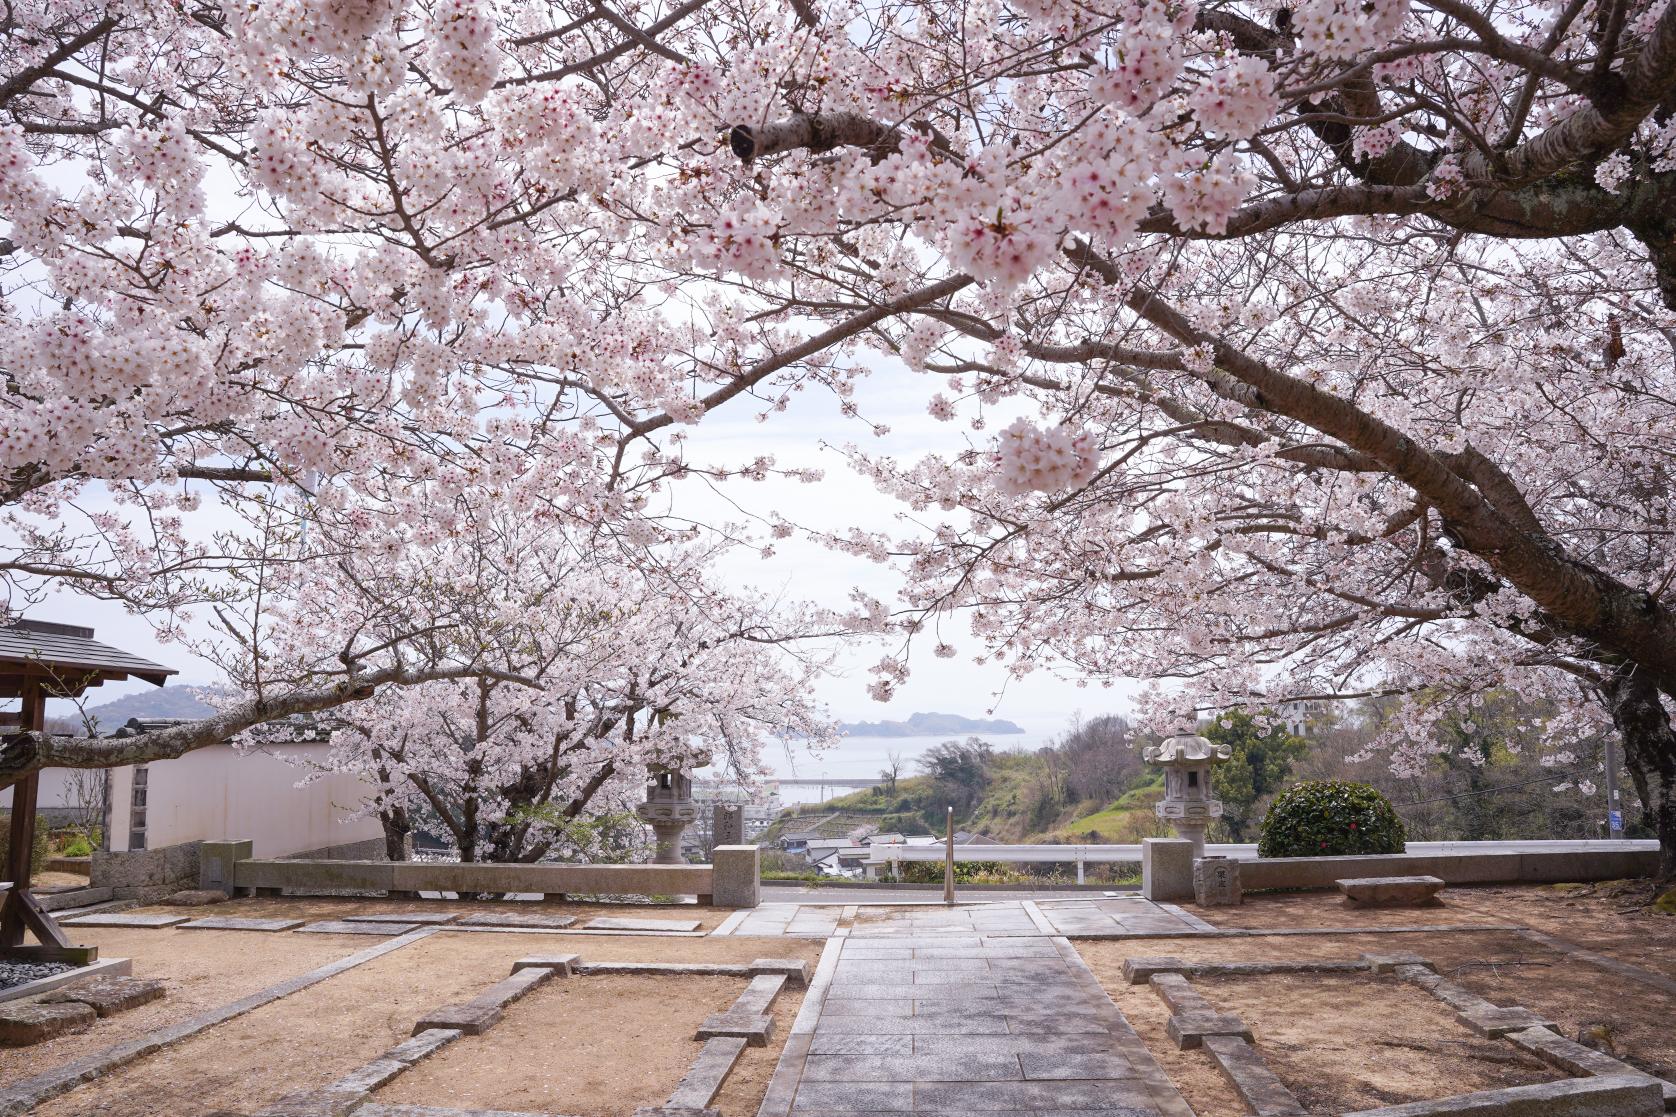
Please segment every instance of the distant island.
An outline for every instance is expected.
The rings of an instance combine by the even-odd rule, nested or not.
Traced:
[[[985,720],[940,713],[914,713],[904,721],[892,721],[845,723],[840,725],[840,731],[846,736],[883,738],[932,736],[948,734],[983,734],[1000,735],[1023,734],[1026,730],[1011,721],[998,719]]]

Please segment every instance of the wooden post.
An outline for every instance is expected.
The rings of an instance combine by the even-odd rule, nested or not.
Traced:
[[[944,902],[950,904],[954,903],[954,822],[952,805],[947,808],[946,825],[946,839],[944,893]]]
[[[37,811],[38,773],[32,773],[14,783],[6,871],[12,884],[0,909],[0,955],[18,960],[57,961],[87,964],[97,959],[97,947],[72,947],[55,921],[41,908],[30,890],[32,874],[31,860]],[[29,678],[22,681],[19,733],[44,731],[45,692],[39,679]],[[26,933],[33,932],[41,945],[24,946]]]

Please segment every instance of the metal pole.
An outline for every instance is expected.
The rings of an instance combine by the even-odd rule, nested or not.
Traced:
[[[944,889],[944,902],[950,904],[954,903],[954,829],[953,810],[951,805],[947,808],[946,825],[946,843]]]
[[[1623,818],[1619,797],[1617,774],[1618,769],[1617,752],[1615,737],[1609,732],[1605,737],[1604,749],[1605,755],[1605,782],[1608,817],[1609,839],[1619,839],[1623,838]]]

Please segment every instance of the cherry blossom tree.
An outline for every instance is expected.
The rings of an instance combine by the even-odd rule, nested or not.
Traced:
[[[1610,714],[1676,874],[1676,622],[1668,602],[1673,257],[1676,13],[1665,0],[1375,0],[942,3],[503,5],[477,0],[337,5],[264,0],[242,8],[23,7],[8,25],[0,175],[10,265],[2,340],[9,528],[25,545],[6,573],[14,594],[63,580],[152,607],[216,596],[248,558],[248,538],[212,545],[190,536],[180,513],[210,495],[281,533],[330,519],[340,490],[362,514],[432,483],[460,495],[523,479],[554,514],[655,542],[672,480],[692,472],[676,427],[748,398],[766,419],[810,386],[850,396],[883,353],[937,379],[931,414],[974,425],[967,450],[916,463],[855,458],[915,511],[950,514],[900,542],[863,526],[834,544],[907,561],[910,626],[969,608],[989,651],[1021,669],[1056,658],[1092,675],[1176,678],[1211,707],[1361,693],[1477,695],[1493,684],[1571,699],[1574,719]],[[896,656],[881,665],[880,697],[908,670]],[[1413,701],[1408,752],[1431,714]],[[1161,696],[1152,722],[1188,716]]]
[[[360,773],[375,787],[366,809],[382,818],[395,858],[415,817],[435,818],[451,834],[463,860],[534,861],[565,850],[573,821],[623,814],[639,801],[649,767],[714,768],[747,784],[764,774],[760,752],[769,740],[796,738],[817,747],[832,741],[836,729],[811,699],[811,683],[829,665],[824,651],[830,623],[786,605],[721,590],[716,583],[717,545],[697,544],[667,550],[656,567],[598,552],[612,541],[585,541],[515,512],[502,500],[473,515],[471,531],[430,543],[403,542],[370,559],[363,548],[296,567],[297,577],[270,608],[273,629],[254,642],[253,668],[307,676],[355,641],[428,646],[427,661],[470,663],[476,673],[383,691],[328,714],[332,745],[325,769]]]
[[[713,102],[740,164],[727,181],[771,238],[775,260],[734,265],[764,300],[798,297],[811,315],[938,282],[960,285],[948,300],[894,316],[872,339],[947,385],[928,406],[941,419],[1027,412],[994,442],[912,464],[856,458],[914,510],[959,513],[900,543],[915,617],[969,607],[990,651],[1023,671],[1053,658],[1096,677],[1176,678],[1209,709],[1372,693],[1415,694],[1394,759],[1412,765],[1443,694],[1467,705],[1498,684],[1568,698],[1571,714],[1545,727],[1559,748],[1581,720],[1608,714],[1623,738],[1631,773],[1676,875],[1676,671],[1670,526],[1673,157],[1676,15],[1666,3],[1307,2],[1281,7],[1171,3],[880,6],[804,30],[809,45],[773,77],[728,74]],[[1176,689],[1151,704],[1155,725],[1189,718]],[[900,658],[881,664],[881,696],[907,671]],[[876,536],[833,540],[861,554],[886,549]]]

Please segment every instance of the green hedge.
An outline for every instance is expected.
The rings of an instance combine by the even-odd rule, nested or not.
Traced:
[[[31,859],[32,874],[38,874],[44,870],[49,851],[49,828],[45,817],[37,815]],[[4,873],[9,857],[10,823],[10,811],[0,813],[0,874]]]
[[[1387,799],[1371,786],[1345,781],[1309,781],[1296,784],[1276,797],[1264,818],[1258,850],[1260,857],[1293,857],[1404,853],[1406,829]]]

